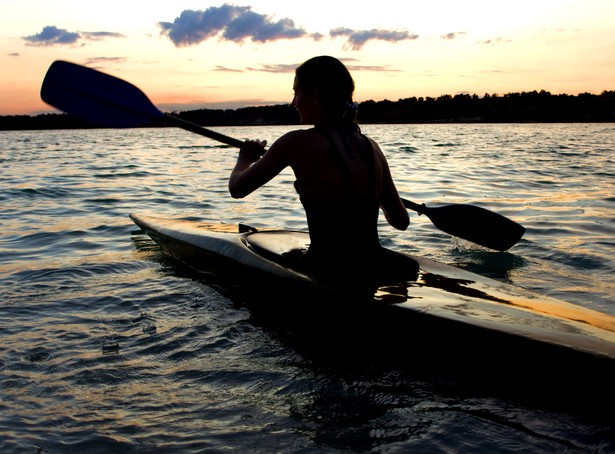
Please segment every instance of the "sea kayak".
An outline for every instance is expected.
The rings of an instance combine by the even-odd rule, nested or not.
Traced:
[[[549,297],[426,258],[405,254],[410,263],[418,263],[419,270],[414,279],[401,282],[384,283],[372,293],[367,307],[349,287],[338,288],[330,282],[323,282],[305,270],[294,269],[286,259],[289,252],[309,247],[308,232],[283,230],[259,230],[227,224],[206,224],[192,221],[172,220],[150,216],[130,214],[132,221],[152,238],[166,253],[197,270],[213,274],[260,296],[282,296],[291,306],[297,298],[308,295],[327,295],[331,301],[336,301],[347,308],[366,307],[389,312],[397,321],[406,314],[420,320],[441,321],[450,325],[474,328],[482,332],[544,344],[609,360],[615,359],[615,317],[607,314]]]

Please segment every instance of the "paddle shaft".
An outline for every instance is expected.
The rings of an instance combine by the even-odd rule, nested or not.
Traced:
[[[163,119],[165,125],[178,127],[188,131],[193,132],[233,147],[240,149],[244,142],[217,132],[207,129],[199,125],[165,113]]]
[[[423,204],[418,204],[409,200],[402,198],[401,199],[405,207],[414,211],[420,214],[424,214],[426,210],[426,206]]]

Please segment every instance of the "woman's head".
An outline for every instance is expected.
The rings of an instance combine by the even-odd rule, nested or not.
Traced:
[[[312,97],[317,101],[324,115],[338,119],[346,118],[353,122],[356,112],[352,98],[355,86],[351,75],[343,63],[334,57],[326,56],[318,56],[308,60],[298,67],[295,74],[295,88],[299,87],[303,93]]]

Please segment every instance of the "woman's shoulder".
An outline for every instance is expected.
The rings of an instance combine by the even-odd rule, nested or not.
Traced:
[[[310,148],[314,147],[318,140],[322,140],[322,138],[313,127],[308,129],[300,129],[289,131],[278,138],[274,144],[278,147],[283,147],[285,148],[290,147],[294,149],[307,147]]]
[[[309,139],[314,137],[316,133],[314,128],[310,128],[308,129],[300,129],[292,130],[282,135],[279,139],[290,140],[304,140]]]
[[[372,150],[374,151],[377,156],[383,156],[383,153],[381,148],[377,141],[372,138],[365,135],[363,135],[363,136],[367,142],[371,145]]]

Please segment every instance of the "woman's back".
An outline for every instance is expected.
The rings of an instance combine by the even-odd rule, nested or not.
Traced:
[[[334,128],[315,128],[304,132],[303,139],[310,149],[294,153],[291,165],[297,178],[296,187],[306,212],[311,241],[310,253],[325,260],[340,258],[356,260],[355,256],[368,257],[379,248],[377,225],[382,179],[382,167],[370,140],[356,131],[346,131]]]

